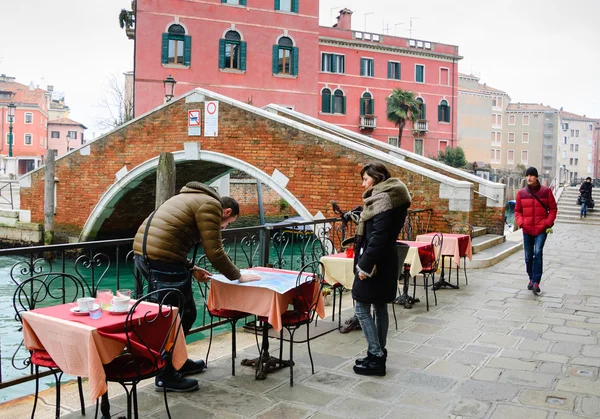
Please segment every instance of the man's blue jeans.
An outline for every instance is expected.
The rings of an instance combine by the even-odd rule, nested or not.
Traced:
[[[587,200],[586,198],[582,198],[581,202],[583,203],[581,205],[580,216],[586,216],[587,214]]]
[[[543,268],[543,248],[548,234],[544,232],[536,236],[523,233],[523,242],[525,257],[526,268],[530,281],[540,284]]]
[[[388,315],[387,304],[376,304],[364,303],[359,301],[355,301],[355,313],[359,321],[368,345],[368,351],[375,356],[381,357],[384,355],[383,350],[386,344],[387,335],[389,326],[389,319]],[[375,321],[371,314],[371,306],[374,306],[375,316]]]

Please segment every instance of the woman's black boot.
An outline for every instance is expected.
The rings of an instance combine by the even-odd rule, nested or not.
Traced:
[[[369,352],[367,352],[367,356],[363,358],[359,358],[355,360],[355,365],[362,365],[369,361],[371,359],[375,357],[375,355],[374,355]],[[384,357],[388,358],[387,357],[387,349],[383,348],[382,350],[384,353]]]
[[[386,376],[386,356],[378,357],[371,354],[372,358],[365,363],[360,365],[355,365],[353,368],[355,373],[360,375],[375,376]]]

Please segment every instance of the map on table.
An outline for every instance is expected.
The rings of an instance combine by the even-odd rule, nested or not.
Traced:
[[[244,283],[241,283],[237,280],[231,281],[221,274],[216,274],[211,276],[211,279],[217,280],[221,282],[253,287],[268,288],[280,294],[283,294],[295,288],[296,286],[298,276],[297,274],[272,271],[246,270],[239,270],[243,274],[251,274],[260,276],[262,280]],[[305,280],[310,280],[312,276],[307,275]]]

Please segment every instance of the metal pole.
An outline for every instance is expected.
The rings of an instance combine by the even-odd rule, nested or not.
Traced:
[[[13,157],[13,153],[12,149],[13,145],[13,124],[12,117],[10,117],[9,126],[9,150],[8,157]]]
[[[257,179],[257,195],[259,211],[259,225],[262,225],[261,226],[265,224],[264,211],[263,199],[262,194],[262,185],[261,181]]]

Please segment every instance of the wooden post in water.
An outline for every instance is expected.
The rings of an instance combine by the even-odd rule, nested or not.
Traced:
[[[163,203],[175,194],[176,169],[175,167],[174,156],[169,152],[161,152],[157,169],[156,197],[155,204],[155,208],[157,208]]]
[[[54,229],[55,192],[55,157],[53,149],[48,149],[46,154],[45,173],[44,196],[44,245],[49,245],[53,243]]]

